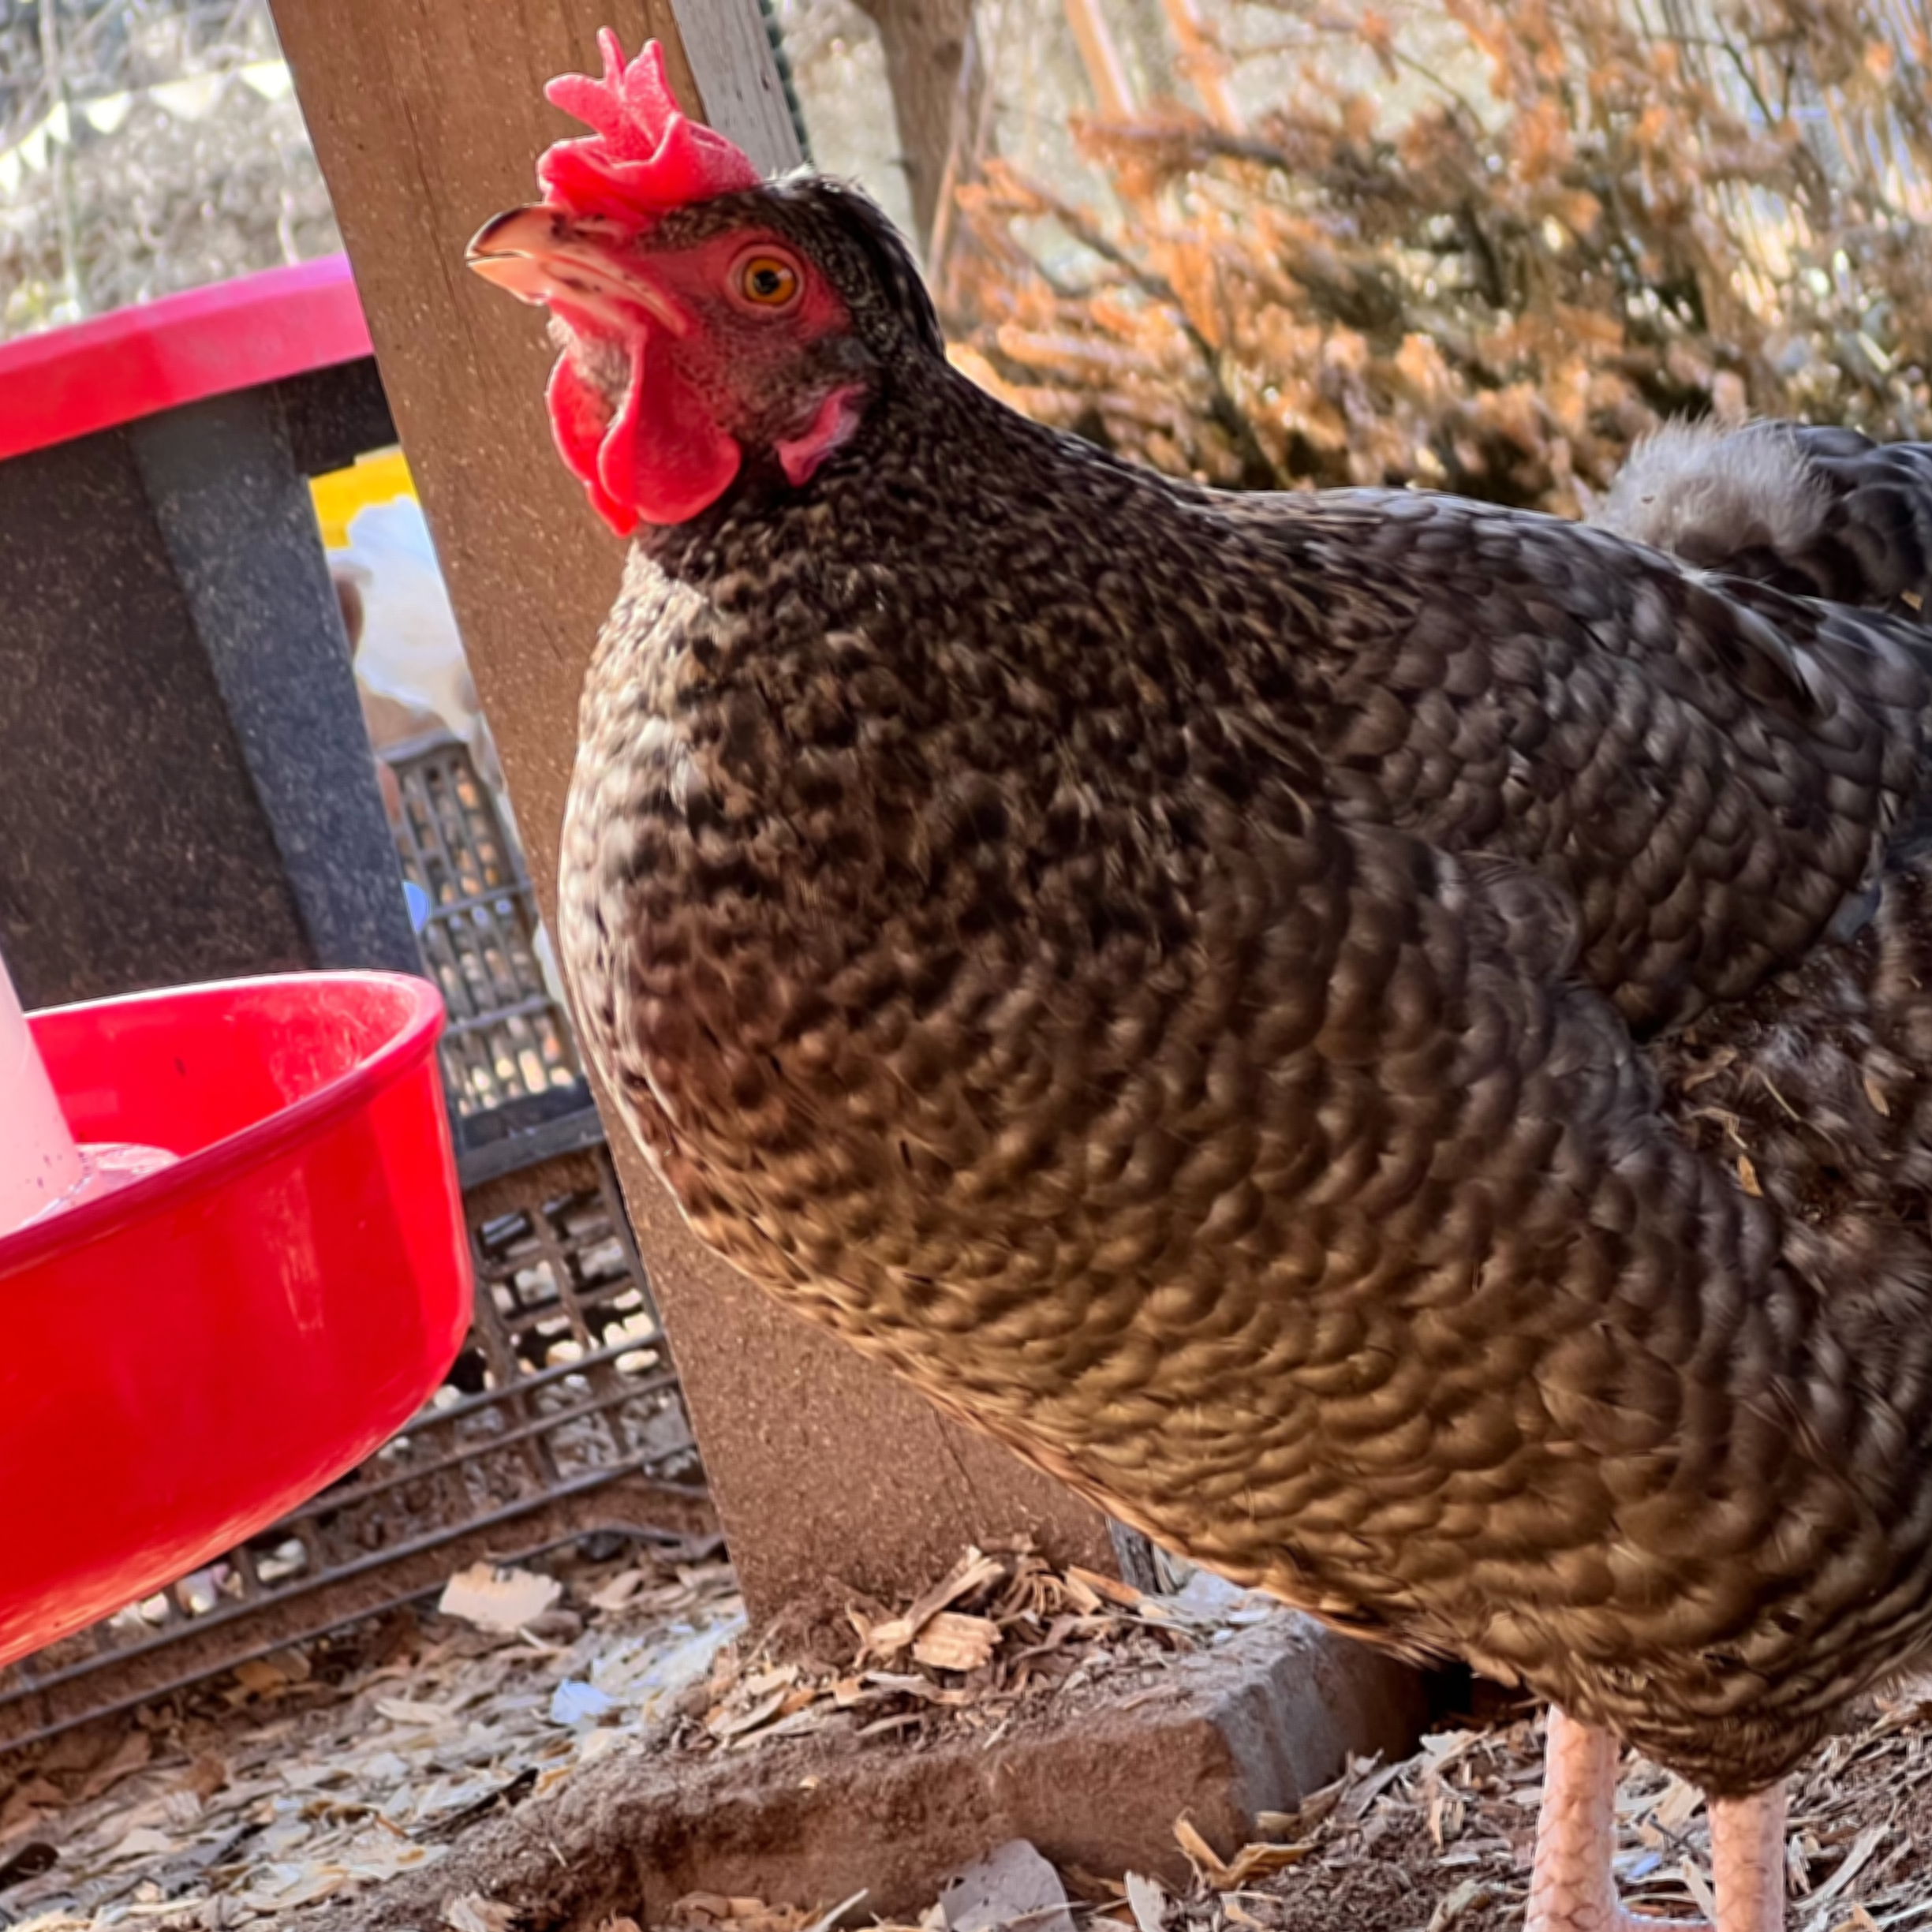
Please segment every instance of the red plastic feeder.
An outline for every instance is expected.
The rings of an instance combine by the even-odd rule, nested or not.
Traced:
[[[471,1265],[435,1047],[443,1023],[440,996],[428,983],[391,973],[320,973],[197,986],[32,1015],[31,1029],[75,1138],[85,1143],[143,1142],[180,1156],[174,1164],[0,1237],[0,1665],[139,1599],[246,1538],[347,1470],[405,1423],[440,1381],[469,1325]]]

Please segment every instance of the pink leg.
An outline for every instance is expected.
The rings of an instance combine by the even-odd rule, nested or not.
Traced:
[[[1781,1784],[1744,1799],[1714,1799],[1709,1803],[1719,1932],[1784,1932],[1784,1848],[1788,1795]]]
[[[1617,1904],[1611,1865],[1616,1837],[1615,1801],[1620,1747],[1610,1733],[1579,1725],[1553,1706],[1548,1716],[1545,1784],[1525,1932],[1711,1932],[1702,1922],[1665,1921],[1627,1913]],[[1776,1921],[1741,1919],[1733,1926],[1727,1916],[1719,1932],[1782,1932]]]

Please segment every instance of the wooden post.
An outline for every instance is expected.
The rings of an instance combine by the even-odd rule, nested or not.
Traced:
[[[541,399],[551,356],[539,318],[494,293],[463,266],[465,241],[491,214],[533,196],[535,157],[574,125],[544,103],[543,83],[563,71],[598,72],[596,30],[614,24],[633,53],[648,33],[664,42],[672,84],[768,168],[796,157],[755,0],[528,0],[513,8],[454,0],[272,0],[275,16],[353,266],[387,388],[449,584],[473,674],[502,756],[546,916],[554,914],[556,855],[583,667],[618,585],[622,557],[555,454]],[[952,1426],[841,1345],[807,1329],[700,1247],[621,1129],[612,1142],[638,1237],[667,1322],[698,1441],[753,1618],[828,1606],[853,1587],[885,1597],[929,1582],[970,1540],[1030,1530],[1060,1558],[1109,1565],[1113,1559],[1104,1519],[993,1445]]]

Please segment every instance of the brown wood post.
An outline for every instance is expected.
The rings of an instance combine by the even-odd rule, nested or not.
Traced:
[[[551,356],[539,317],[492,291],[464,267],[465,241],[495,211],[533,196],[536,155],[576,125],[543,102],[542,84],[557,73],[597,70],[596,28],[613,24],[633,53],[648,33],[665,42],[672,84],[768,168],[796,157],[755,0],[527,0],[512,8],[455,0],[272,0],[274,14],[353,263],[387,392],[439,553],[477,686],[499,749],[545,914],[553,912],[558,840],[583,667],[618,584],[622,556],[554,453],[542,400]],[[1104,1519],[998,1448],[946,1422],[882,1373],[782,1311],[698,1245],[621,1128],[611,1140],[639,1239],[670,1332],[699,1442],[753,1619],[831,1606],[847,1588],[885,1596],[930,1582],[969,1541],[1029,1530],[1060,1559],[1112,1564]]]

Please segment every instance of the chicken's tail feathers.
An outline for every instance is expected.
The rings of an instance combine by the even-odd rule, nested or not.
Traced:
[[[1932,443],[1878,444],[1855,430],[1762,421],[1739,428],[1674,423],[1638,446],[1594,520],[1602,525],[1669,552],[1695,566],[1771,585],[1792,594],[1872,611],[1932,627]]]

